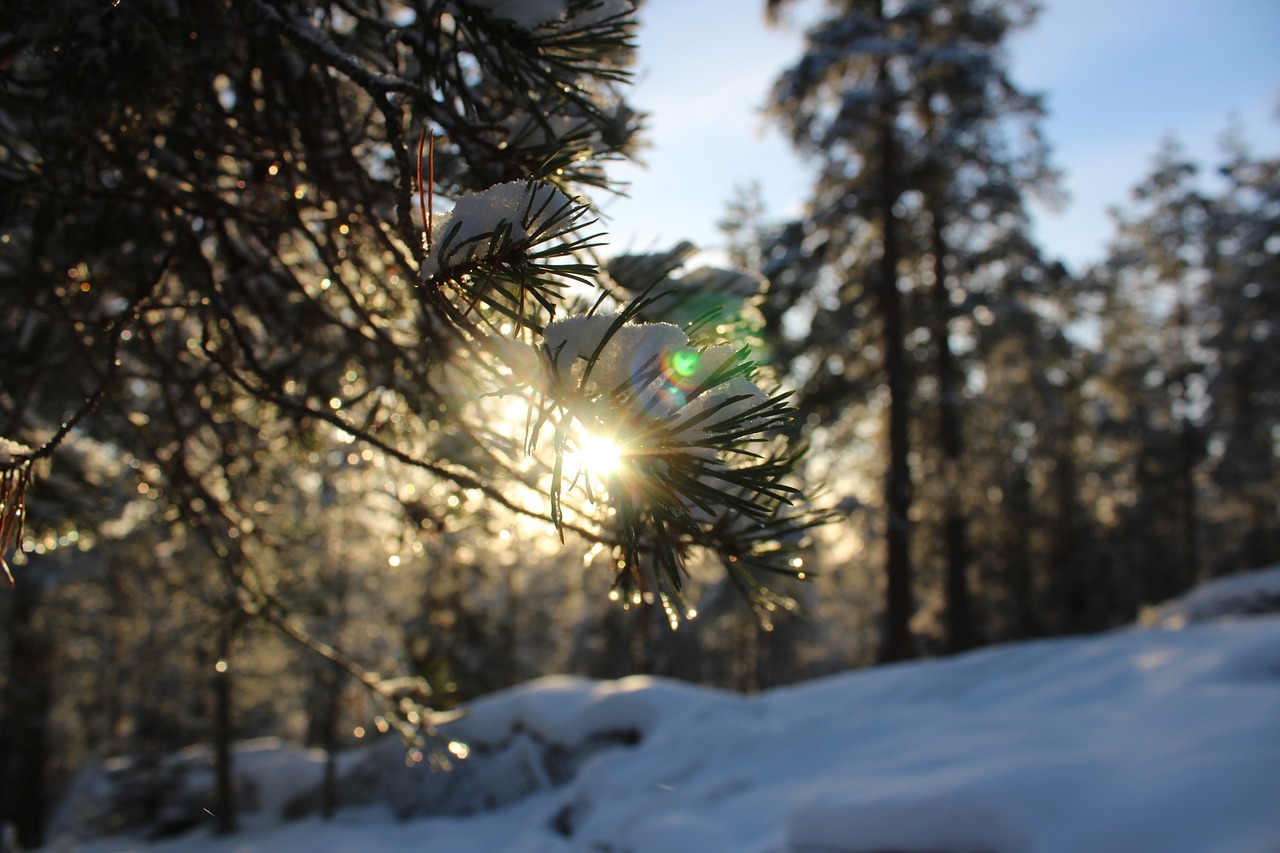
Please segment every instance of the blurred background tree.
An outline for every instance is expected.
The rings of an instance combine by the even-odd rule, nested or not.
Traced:
[[[859,399],[884,412],[884,486],[877,504],[885,558],[882,660],[913,657],[914,577],[923,569],[942,578],[944,644],[954,651],[977,642],[972,611],[970,517],[980,499],[970,494],[965,428],[972,368],[963,356],[977,351],[984,328],[1013,333],[1015,323],[975,323],[973,318],[1017,310],[1047,278],[1029,243],[1025,195],[1053,195],[1054,179],[1037,123],[1043,111],[1037,98],[1021,92],[1009,78],[1003,47],[1009,34],[1033,21],[1035,6],[1023,2],[897,4],[876,2],[830,2],[827,17],[808,32],[806,54],[778,79],[771,110],[799,149],[818,160],[818,174],[805,222],[780,231],[778,244],[765,251],[774,304],[789,307],[773,316],[776,332],[802,328],[791,363],[802,392],[801,408],[829,420],[847,412],[856,423],[869,414],[847,408]],[[941,508],[936,542],[924,567],[914,528],[922,517],[914,502],[922,499]],[[827,286],[794,295],[816,274]]]
[[[1275,322],[1267,312],[1279,243],[1274,237],[1274,163],[1252,157],[1237,133],[1227,137],[1223,165],[1207,178],[1170,143],[1134,190],[1131,210],[1116,211],[1116,238],[1103,262],[1077,276],[1043,253],[1033,238],[1026,205],[1034,198],[1053,205],[1061,196],[1039,127],[1043,104],[1009,78],[1005,41],[1036,18],[1037,4],[1003,0],[974,3],[833,1],[822,5],[805,35],[805,53],[775,82],[769,111],[816,167],[813,192],[801,217],[777,223],[748,190],[731,202],[725,225],[735,263],[761,266],[769,285],[761,308],[771,352],[797,391],[813,448],[805,470],[841,497],[849,520],[829,530],[817,593],[829,665],[863,664],[1017,637],[1108,628],[1208,577],[1275,561],[1277,426],[1273,359],[1252,345],[1274,340]],[[766,8],[783,25],[793,4],[772,0]],[[1223,451],[1231,439],[1256,459]]]

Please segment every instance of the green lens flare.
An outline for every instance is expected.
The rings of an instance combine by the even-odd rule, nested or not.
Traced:
[[[671,355],[670,362],[671,369],[677,374],[683,377],[691,376],[696,370],[699,360],[699,354],[691,350],[682,350],[676,352]]]

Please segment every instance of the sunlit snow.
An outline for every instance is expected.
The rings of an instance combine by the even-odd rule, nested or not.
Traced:
[[[154,844],[116,837],[58,849],[211,853],[341,853],[348,851],[630,851],[634,853],[810,851],[949,853],[1127,853],[1138,852],[1274,853],[1280,849],[1280,617],[1208,606],[1211,591],[1196,593],[1194,613],[1180,630],[1135,628],[1098,636],[1010,644],[955,657],[851,673],[746,697],[659,679],[635,678],[606,683],[559,676],[542,680],[479,701],[447,734],[471,747],[454,777],[406,767],[398,745],[389,741],[342,757],[351,774],[343,796],[367,802],[326,822],[315,816],[286,824],[275,814],[247,814],[245,832],[217,839],[206,829]],[[274,767],[260,748],[240,755],[243,772],[257,776],[265,811],[315,782],[317,773],[298,765],[300,753],[280,753]],[[1265,591],[1280,588],[1280,568],[1250,578]],[[1230,596],[1242,596],[1250,580],[1228,583]]]
[[[30,454],[32,449],[22,444],[0,436],[0,464],[7,464],[11,462],[15,456]]]

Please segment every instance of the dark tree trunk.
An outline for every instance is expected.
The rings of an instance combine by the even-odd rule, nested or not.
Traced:
[[[961,493],[961,458],[963,449],[961,403],[961,380],[950,341],[951,306],[947,267],[952,252],[946,238],[946,211],[944,172],[935,158],[929,173],[925,202],[929,217],[929,239],[933,278],[930,332],[935,348],[935,375],[938,385],[937,428],[942,457],[944,567],[944,620],[947,651],[958,652],[974,646],[968,573],[970,563],[964,504]],[[933,107],[934,88],[926,86],[919,91],[918,108],[932,157],[936,156],[938,124]]]
[[[1186,361],[1177,384],[1180,408],[1179,463],[1179,480],[1183,558],[1179,593],[1204,580],[1199,558],[1198,523],[1198,511],[1195,481],[1195,469],[1198,463],[1197,431],[1191,421],[1190,412],[1191,401],[1190,380],[1196,369],[1191,362],[1190,348],[1187,344],[1187,331],[1190,324],[1189,297],[1185,290],[1185,283],[1180,282],[1178,302],[1176,310],[1176,334],[1181,358]]]
[[[1271,565],[1280,555],[1280,549],[1277,545],[1274,526],[1275,504],[1255,495],[1251,495],[1247,500],[1249,510],[1250,528],[1245,551],[1246,564],[1235,568],[1253,569]]]
[[[338,723],[342,681],[340,672],[336,664],[325,663],[322,673],[323,706],[320,739],[325,752],[325,762],[322,786],[321,814],[327,820],[337,813],[338,805],[337,767],[336,758],[339,746]]]
[[[1011,631],[1013,638],[1020,639],[1041,635],[1043,631],[1036,606],[1034,562],[1031,534],[1036,525],[1030,484],[1025,470],[1019,466],[1008,480],[1003,501],[1003,513],[1008,522],[1007,545],[1003,547],[1007,562],[1007,584],[1011,601]]]
[[[43,626],[39,613],[41,591],[35,577],[19,575],[14,587],[3,590],[10,599],[6,629],[9,657],[0,725],[0,814],[0,820],[12,823],[21,849],[40,847],[43,841],[44,825],[48,810],[46,798],[49,757],[49,715],[53,699],[51,679],[53,643]]]
[[[214,678],[214,751],[215,773],[215,809],[216,833],[229,834],[236,830],[233,771],[233,744],[232,691],[230,661],[234,629],[229,624],[219,628],[217,640],[217,661]]]
[[[941,200],[935,192],[929,201],[931,220],[931,251],[933,258],[933,336],[936,349],[936,375],[939,389],[938,424],[940,445],[943,453],[944,511],[943,529],[946,560],[944,576],[945,618],[947,649],[952,652],[964,651],[974,645],[968,572],[970,562],[966,520],[961,492],[963,439],[960,397],[960,379],[950,341],[950,293],[947,283],[946,263],[949,253],[944,231],[945,225]]]
[[[1183,568],[1182,588],[1187,589],[1206,579],[1203,574],[1199,557],[1198,514],[1195,474],[1198,454],[1196,430],[1186,415],[1182,418],[1180,441],[1180,485],[1182,494],[1181,507],[1182,512]]]
[[[1052,598],[1057,608],[1056,630],[1060,633],[1076,633],[1102,630],[1108,626],[1116,610],[1114,591],[1104,574],[1104,566],[1082,559],[1076,460],[1068,452],[1059,457],[1053,475],[1054,523],[1049,535],[1048,566],[1054,589]]]
[[[912,485],[909,461],[909,404],[911,391],[905,354],[902,300],[898,288],[898,268],[901,255],[900,225],[895,208],[902,192],[898,161],[896,125],[897,107],[887,63],[882,63],[879,70],[880,109],[878,130],[880,155],[877,201],[882,240],[877,286],[882,325],[885,376],[889,394],[888,429],[889,456],[885,486],[886,532],[886,628],[879,660],[887,662],[915,657],[915,645],[909,626],[913,610],[912,567],[910,554]]]

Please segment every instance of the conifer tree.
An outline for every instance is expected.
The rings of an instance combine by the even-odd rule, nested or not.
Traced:
[[[1116,212],[1117,234],[1105,263],[1094,272],[1110,306],[1100,319],[1104,346],[1116,363],[1106,372],[1122,380],[1131,416],[1126,432],[1135,452],[1124,455],[1138,463],[1132,480],[1145,496],[1134,508],[1150,527],[1132,532],[1133,547],[1154,549],[1136,559],[1131,571],[1150,576],[1140,584],[1155,600],[1171,597],[1201,579],[1197,472],[1201,465],[1205,356],[1198,330],[1206,319],[1203,289],[1208,269],[1214,265],[1214,204],[1197,186],[1197,168],[1174,141],[1164,143],[1148,176],[1131,191],[1131,209]],[[1169,500],[1156,501],[1158,492],[1171,496]]]
[[[1265,566],[1280,560],[1280,526],[1277,496],[1280,492],[1280,450],[1275,437],[1280,418],[1280,371],[1275,354],[1280,341],[1280,203],[1280,158],[1255,156],[1234,133],[1225,139],[1225,159],[1218,171],[1227,184],[1215,203],[1214,242],[1205,288],[1209,323],[1203,344],[1213,357],[1205,391],[1212,403],[1205,429],[1213,483],[1225,500],[1219,505],[1215,564],[1204,568],[1207,575]],[[1221,513],[1229,505],[1234,511]]]
[[[1274,339],[1276,228],[1276,162],[1253,157],[1235,133],[1226,138],[1224,163],[1207,176],[1175,140],[1163,143],[1147,176],[1134,187],[1129,204],[1116,212],[1117,234],[1105,262],[1092,272],[1107,300],[1097,319],[1107,357],[1099,360],[1097,401],[1106,418],[1099,424],[1110,459],[1106,480],[1116,485],[1109,502],[1116,507],[1115,548],[1137,594],[1130,608],[1166,598],[1211,575],[1264,565],[1276,559],[1274,512],[1276,453],[1270,435],[1276,421],[1277,377],[1268,354]]]
[[[777,81],[772,108],[801,150],[814,156],[820,167],[807,225],[787,238],[800,250],[779,252],[789,258],[807,253],[830,278],[821,280],[807,309],[813,316],[806,348],[817,370],[806,390],[810,402],[831,413],[870,389],[882,389],[886,400],[887,463],[884,493],[887,598],[886,659],[910,655],[914,563],[911,530],[921,497],[909,459],[934,446],[941,501],[946,645],[955,650],[975,643],[971,614],[963,428],[964,370],[954,350],[955,320],[1004,297],[1002,254],[1026,242],[1025,194],[1053,186],[1037,124],[1041,111],[1038,100],[1019,91],[1009,78],[1002,50],[1009,33],[1031,21],[1036,7],[1026,2],[954,3],[831,2],[831,15],[809,31],[806,55]],[[879,377],[867,378],[851,361],[878,364]],[[925,390],[933,391],[928,414],[917,407]],[[784,288],[794,277],[774,276]]]

